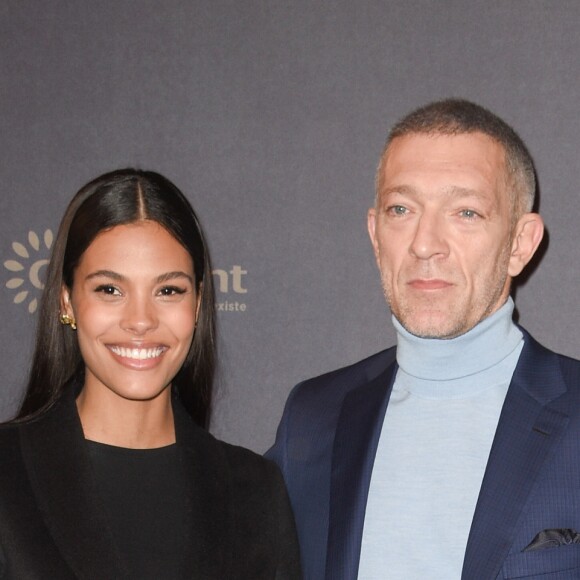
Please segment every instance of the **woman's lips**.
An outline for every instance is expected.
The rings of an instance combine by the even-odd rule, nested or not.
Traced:
[[[113,353],[125,358],[128,358],[140,360],[154,358],[161,355],[166,350],[165,347],[159,346],[151,348],[135,347],[129,348],[112,345],[108,347]]]
[[[133,369],[146,370],[155,367],[161,360],[164,353],[168,350],[166,346],[162,345],[150,346],[123,346],[111,344],[106,347],[112,354],[116,361],[125,366]]]

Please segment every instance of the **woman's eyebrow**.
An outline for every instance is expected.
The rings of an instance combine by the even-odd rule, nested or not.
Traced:
[[[156,283],[161,283],[172,280],[184,278],[193,283],[193,277],[190,275],[182,271],[170,271],[172,272],[167,272],[160,275],[156,278]],[[126,280],[126,277],[116,272],[109,270],[98,270],[86,276],[86,281],[94,278],[103,277],[112,279],[116,281],[122,281]]]
[[[108,270],[99,270],[94,272],[87,275],[85,279],[88,280],[99,277],[104,277],[113,279],[117,281],[121,281],[126,280],[124,276],[116,272]]]
[[[171,271],[173,272],[168,272],[161,275],[157,277],[157,282],[160,283],[165,282],[171,280],[182,278],[186,278],[188,280],[193,284],[193,277],[190,275],[182,271]]]

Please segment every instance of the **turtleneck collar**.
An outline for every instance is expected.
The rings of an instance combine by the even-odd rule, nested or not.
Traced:
[[[452,339],[429,339],[417,337],[406,331],[393,315],[393,321],[397,334],[397,361],[401,369],[410,376],[431,381],[446,381],[463,378],[483,372],[498,364],[512,353],[520,345],[523,335],[512,319],[514,303],[510,296],[504,305],[465,334]]]

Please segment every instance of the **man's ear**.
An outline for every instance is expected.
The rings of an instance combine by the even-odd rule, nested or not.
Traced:
[[[379,258],[379,246],[377,238],[376,224],[377,218],[377,212],[375,207],[369,209],[367,216],[367,225],[368,231],[373,248],[375,256],[377,263],[380,267]]]
[[[515,227],[511,250],[508,273],[512,277],[519,275],[534,255],[543,237],[544,231],[544,224],[540,215],[536,213],[525,213],[518,221]]]

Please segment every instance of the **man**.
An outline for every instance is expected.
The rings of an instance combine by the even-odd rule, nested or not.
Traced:
[[[380,161],[376,182],[376,204],[368,213],[368,228],[397,335],[397,346],[358,363],[297,385],[290,396],[270,455],[283,470],[295,512],[306,579],[485,580],[499,578],[580,578],[580,423],[580,362],[549,352],[512,322],[513,302],[509,295],[511,281],[529,263],[543,236],[543,221],[532,210],[536,186],[532,161],[524,143],[506,123],[484,108],[464,100],[445,100],[414,111],[392,129]]]

